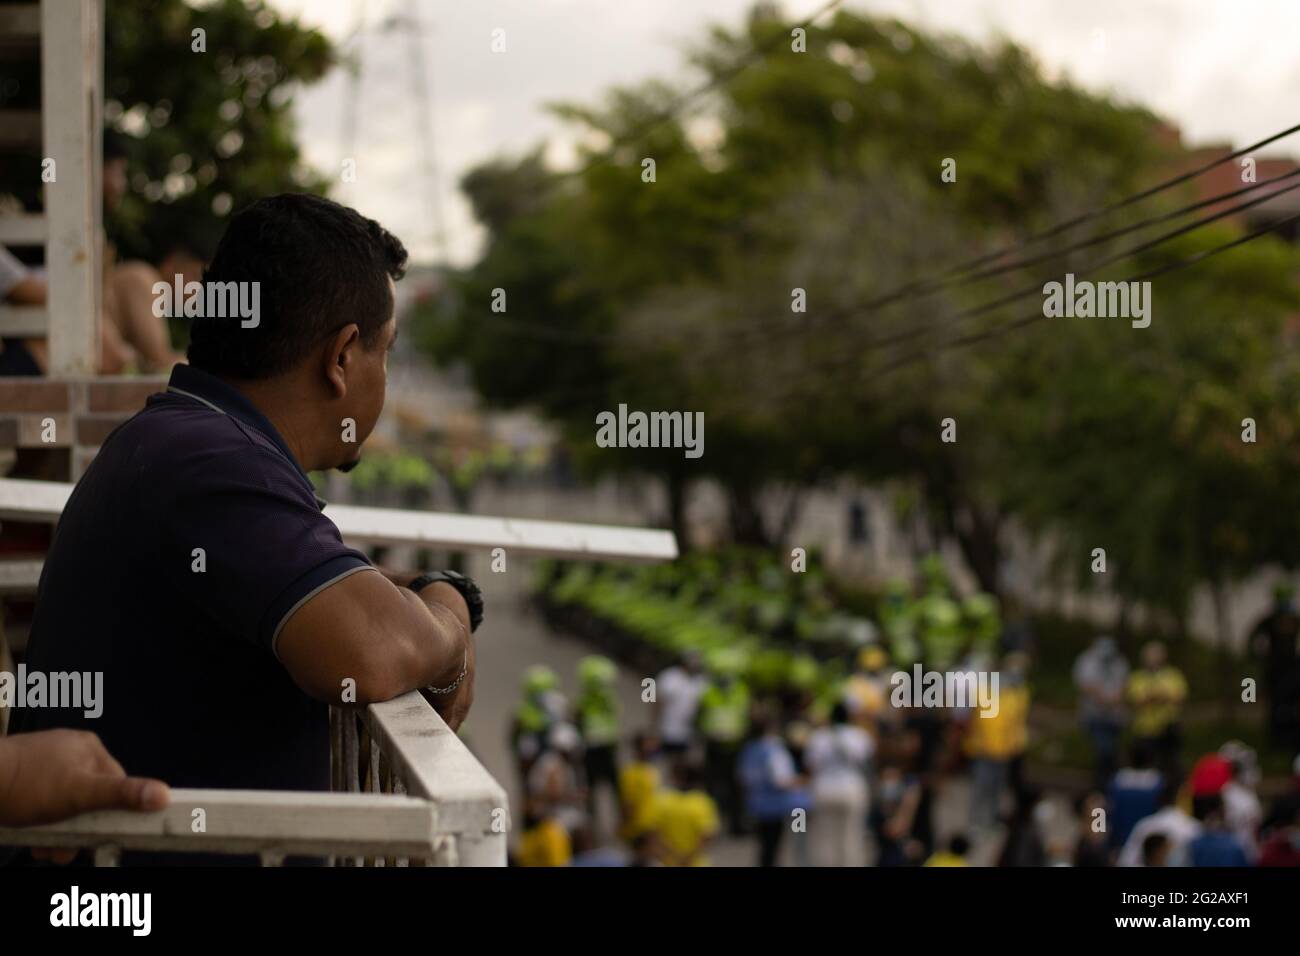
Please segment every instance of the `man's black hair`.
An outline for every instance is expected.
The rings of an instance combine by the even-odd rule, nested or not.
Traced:
[[[291,369],[329,335],[352,322],[359,326],[363,346],[372,347],[392,311],[393,301],[388,279],[399,280],[404,273],[408,254],[401,242],[377,223],[331,200],[308,194],[287,193],[258,200],[233,216],[204,274],[204,282],[259,283],[259,325],[244,329],[239,316],[193,318],[187,360],[196,368],[234,380],[249,381],[269,378]]]

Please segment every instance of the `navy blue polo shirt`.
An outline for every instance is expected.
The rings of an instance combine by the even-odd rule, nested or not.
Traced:
[[[289,616],[312,595],[351,574],[373,568],[362,553],[346,547],[303,470],[271,423],[237,390],[213,376],[181,364],[174,369],[166,392],[150,396],[144,409],[112,433],[75,488],[58,524],[40,581],[27,658],[28,671],[103,671],[103,714],[94,720],[75,710],[27,709],[14,711],[18,731],[68,726],[95,731],[129,774],[160,778],[175,787],[329,790],[328,707],[300,691],[276,657],[276,638]]]

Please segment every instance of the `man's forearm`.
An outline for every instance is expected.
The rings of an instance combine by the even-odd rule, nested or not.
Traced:
[[[459,676],[464,666],[467,647],[471,632],[468,608],[457,590],[444,582],[434,582],[417,593],[399,585],[408,600],[419,603],[433,619],[430,635],[431,639],[422,657],[426,667],[421,669],[429,675],[419,686],[446,686]]]

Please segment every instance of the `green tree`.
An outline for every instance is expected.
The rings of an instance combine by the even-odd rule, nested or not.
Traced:
[[[131,189],[110,226],[121,256],[149,257],[164,254],[166,243],[180,236],[210,247],[224,227],[224,218],[255,198],[284,191],[324,192],[328,183],[302,163],[290,107],[296,87],[320,79],[335,63],[335,52],[325,35],[282,16],[262,0],[220,0],[197,7],[181,0],[114,0],[105,28],[105,112],[110,126],[122,134],[129,151]],[[206,52],[195,51],[194,30],[202,30]]]
[[[1185,159],[1152,114],[1044,77],[1028,53],[1009,43],[984,46],[845,11],[809,33],[807,54],[790,51],[787,25],[758,10],[741,31],[714,30],[691,59],[716,77],[759,47],[772,51],[722,85],[690,118],[655,122],[674,97],[659,83],[611,92],[601,107],[561,107],[592,141],[620,144],[572,176],[548,176],[538,154],[481,167],[464,184],[490,235],[484,258],[460,278],[458,306],[437,339],[441,356],[465,358],[488,401],[538,407],[563,425],[578,455],[597,469],[646,470],[680,489],[692,478],[715,477],[728,489],[736,539],[768,544],[780,534],[757,517],[757,494],[778,484],[799,490],[842,472],[916,489],[938,533],[956,540],[982,587],[997,593],[1007,530],[1018,522],[1052,548],[1063,571],[1094,585],[1085,556],[1104,546],[1116,572],[1105,579],[1124,600],[1162,609],[1181,622],[1197,585],[1224,586],[1264,562],[1294,563],[1295,522],[1278,521],[1272,507],[1295,497],[1287,482],[1297,385],[1293,358],[1280,352],[1296,267],[1294,252],[1267,239],[1154,280],[1156,319],[1141,331],[1118,319],[1043,319],[974,347],[945,349],[957,336],[992,329],[1042,307],[1041,285],[1150,235],[1112,239],[971,284],[953,284],[879,308],[862,306],[916,277],[927,276],[1158,181]],[[635,452],[594,449],[594,414],[622,402],[634,407],[703,410],[707,453],[694,463],[657,449]],[[1241,231],[1221,223],[1088,277],[1112,279],[1204,251]],[[1188,199],[1185,190],[1105,220],[1111,229]],[[1024,288],[1034,293],[1015,304],[963,319],[964,311]],[[1260,443],[1242,444],[1239,423],[1248,415],[1260,422]],[[944,418],[957,421],[958,442],[939,441]],[[492,291],[510,296],[506,314],[491,312]],[[656,182],[641,179],[646,156],[656,159]],[[807,312],[791,311],[794,289],[807,295]],[[955,182],[939,175],[949,157],[957,162]]]

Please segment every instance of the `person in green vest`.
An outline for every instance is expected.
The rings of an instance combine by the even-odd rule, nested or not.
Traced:
[[[521,781],[526,781],[528,773],[544,746],[549,730],[557,718],[560,697],[558,677],[552,669],[544,665],[534,665],[525,670],[522,682],[522,700],[516,709],[511,731],[511,743]]]
[[[886,585],[884,594],[879,606],[878,614],[890,656],[894,664],[901,667],[910,667],[920,656],[920,647],[916,635],[917,628],[916,605],[912,599],[908,583],[903,578],[892,578]]]
[[[705,742],[705,777],[707,789],[722,810],[732,835],[742,833],[743,815],[742,795],[736,777],[737,756],[749,732],[751,711],[751,693],[742,676],[744,661],[739,655],[725,649],[712,653],[706,660],[706,666],[712,677],[700,700],[697,723]]]
[[[953,599],[953,591],[943,559],[939,554],[931,554],[919,561],[919,570],[924,586],[924,595],[915,602],[916,628],[920,639],[921,655],[926,667],[936,670],[947,670],[955,666],[961,657],[965,640],[961,606]]]
[[[962,605],[962,613],[966,630],[970,640],[971,650],[992,659],[997,659],[1000,655],[1000,640],[1002,627],[998,604],[994,597],[984,592],[979,592],[965,599]]]
[[[965,638],[960,606],[945,591],[933,588],[918,601],[918,606],[924,662],[928,668],[941,671],[949,669],[955,665],[962,654]]]
[[[919,568],[925,588],[926,594],[952,594],[952,588],[943,558],[937,554],[929,554],[919,562]]]
[[[616,804],[618,797],[618,749],[620,726],[620,707],[617,695],[617,667],[610,659],[599,655],[589,655],[580,660],[578,666],[578,696],[575,709],[575,718],[585,746],[584,761],[587,784],[588,809],[592,820],[597,819],[595,791],[599,785],[607,786]]]

